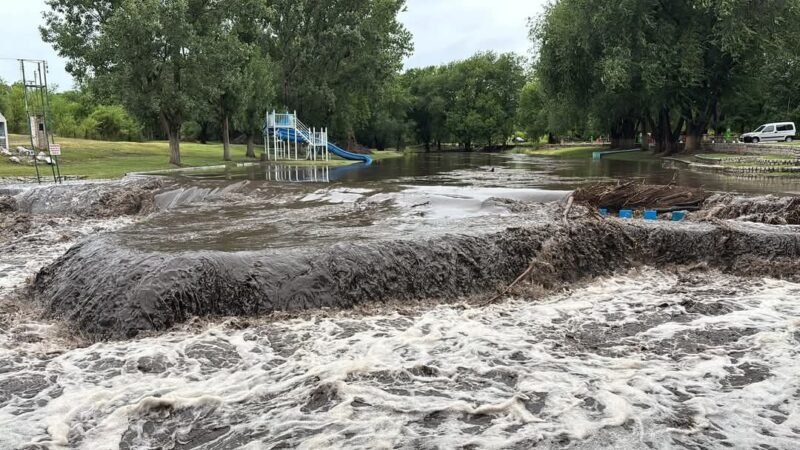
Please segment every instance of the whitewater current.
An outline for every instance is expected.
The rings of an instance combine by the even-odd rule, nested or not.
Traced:
[[[338,313],[285,321],[197,323],[189,329],[150,338],[77,347],[50,338],[54,325],[22,321],[0,336],[0,448],[73,447],[99,449],[202,448],[530,448],[534,446],[581,448],[793,448],[800,440],[799,401],[800,285],[774,280],[744,280],[718,274],[673,273],[644,269],[608,278],[535,302],[515,298],[489,307],[448,306],[359,317]]]
[[[167,333],[144,338],[91,344],[60,321],[42,321],[34,307],[3,299],[0,308],[0,449],[200,449],[351,448],[450,449],[454,448],[695,449],[715,448],[790,449],[800,446],[800,284],[770,279],[741,278],[706,270],[644,268],[596,279],[545,296],[515,297],[484,307],[464,304],[386,308],[355,312],[318,310],[293,318],[196,320]],[[24,285],[32,274],[62,254],[75,242],[104,231],[125,229],[133,218],[82,221],[62,219],[37,224],[31,233],[5,244],[0,269],[0,298]]]

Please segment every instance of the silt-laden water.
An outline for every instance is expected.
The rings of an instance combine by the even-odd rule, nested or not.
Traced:
[[[799,394],[800,285],[770,280],[743,280],[717,274],[669,273],[646,269],[596,281],[578,289],[534,302],[521,299],[483,308],[450,306],[361,317],[337,314],[268,323],[253,322],[242,330],[242,321],[202,324],[158,337],[69,349],[50,342],[51,325],[20,322],[1,335],[0,421],[5,449],[33,445],[93,448],[529,448],[533,446],[583,448],[793,448],[800,438]]]
[[[316,311],[295,318],[199,320],[158,336],[89,345],[60,321],[40,321],[35,305],[3,301],[0,309],[0,448],[172,449],[369,448],[447,449],[454,448],[733,448],[788,449],[800,446],[800,285],[771,279],[744,279],[714,272],[644,268],[588,282],[553,294],[511,298],[491,306],[429,305],[398,310],[386,307],[356,312]],[[493,155],[467,161],[456,155],[425,173],[388,170],[393,183],[379,184],[375,169],[343,173],[331,186],[314,181],[302,188],[252,180],[247,195],[232,195],[235,189],[179,188],[160,199],[170,208],[142,220],[129,219],[44,221],[3,247],[0,283],[4,297],[78,241],[110,229],[135,247],[163,250],[281,248],[312,240],[323,245],[350,238],[415,238],[453,231],[499,230],[522,217],[497,200],[554,201],[565,195],[528,188],[568,189],[582,174],[567,163]],[[653,178],[671,175],[653,170]]]

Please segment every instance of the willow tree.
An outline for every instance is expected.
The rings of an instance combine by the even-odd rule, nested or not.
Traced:
[[[662,1],[656,0],[560,0],[549,7],[541,20],[535,23],[531,33],[539,49],[537,73],[549,98],[561,104],[569,104],[606,121],[608,132],[629,138],[632,123],[639,123],[639,129],[652,131],[660,149],[665,152],[675,151],[678,135],[686,133],[686,150],[695,150],[702,135],[717,117],[720,103],[738,89],[742,73],[751,70],[753,62],[763,62],[766,55],[774,55],[776,48],[797,48],[787,33],[794,28],[800,17],[800,6],[797,1],[769,0],[758,2],[757,13],[753,14],[754,3],[749,0],[711,0],[700,2],[689,0]]]

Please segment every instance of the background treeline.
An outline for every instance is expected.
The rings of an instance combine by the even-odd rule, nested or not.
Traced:
[[[503,144],[515,135],[527,135],[531,140],[607,136],[619,147],[633,146],[637,135],[651,133],[660,151],[674,152],[682,135],[691,150],[707,130],[743,132],[767,121],[800,120],[800,0],[711,0],[700,2],[693,0],[558,0],[530,25],[533,62],[512,54],[479,53],[468,59],[440,66],[402,71],[402,61],[412,50],[411,36],[396,18],[404,7],[404,0],[216,0],[49,0],[42,34],[68,61],[67,68],[81,88],[52,97],[53,127],[60,135],[105,139],[170,139],[172,163],[180,163],[179,140],[223,140],[228,158],[231,137],[248,143],[248,155],[253,156],[266,109],[295,111],[311,126],[328,126],[335,141],[348,147],[399,148],[414,145],[433,150],[449,143],[469,150]],[[26,126],[20,113],[21,87],[0,85],[0,109],[10,118],[12,131],[22,132]]]
[[[544,15],[533,23],[530,31],[537,55],[535,76],[525,90],[523,104],[541,106],[541,113],[530,115],[526,124],[530,131],[585,136],[598,133],[609,135],[617,146],[632,146],[637,133],[651,133],[660,152],[675,152],[680,137],[684,135],[686,150],[696,150],[703,134],[709,131],[720,133],[728,129],[738,132],[749,131],[762,122],[792,120],[800,122],[800,0],[669,0],[560,0],[548,6]]]
[[[145,129],[121,104],[105,104],[84,91],[57,92],[52,89],[49,97],[50,105],[50,125],[58,136],[104,140],[137,141],[154,136],[152,132],[147,134]],[[7,119],[10,133],[29,134],[22,83],[7,84],[0,79],[0,110]]]

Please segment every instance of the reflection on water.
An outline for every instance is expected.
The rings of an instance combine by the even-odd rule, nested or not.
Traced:
[[[460,153],[408,154],[402,157],[378,161],[372,165],[355,164],[337,167],[287,165],[270,163],[259,166],[229,168],[222,172],[207,172],[187,175],[191,178],[236,180],[240,179],[279,182],[332,183],[354,184],[365,183],[403,183],[490,187],[506,187],[556,189],[572,189],[584,184],[622,179],[636,179],[655,184],[673,184],[692,187],[703,187],[708,190],[754,193],[800,194],[800,187],[797,178],[783,177],[746,177],[696,172],[674,168],[657,159],[625,160],[606,159],[597,161],[590,158],[576,159],[503,153]]]

